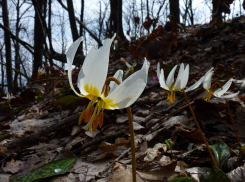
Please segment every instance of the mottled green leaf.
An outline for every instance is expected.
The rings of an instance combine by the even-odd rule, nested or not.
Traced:
[[[230,182],[230,180],[226,175],[224,172],[217,168],[213,167],[211,170],[209,177],[210,181],[211,182]]]
[[[243,157],[245,156],[245,145],[242,145],[240,148],[240,156]]]
[[[203,173],[199,179],[200,182],[210,182],[209,178],[209,174],[211,173],[207,172],[204,172],[206,173]]]
[[[168,181],[172,182],[192,182],[192,178],[190,177],[179,177],[181,178],[171,179]]]
[[[76,103],[80,100],[80,97],[79,97],[72,95],[69,95],[62,97],[58,99],[57,99],[55,103],[58,104],[65,106],[67,106],[71,104]]]
[[[166,143],[169,148],[172,149],[173,145],[173,143],[169,140],[165,140]]]
[[[221,168],[222,168],[224,164],[226,164],[227,161],[230,155],[230,153],[227,145],[222,141],[218,140],[214,145],[211,145],[209,146],[212,151],[213,152],[216,163],[220,169]]]
[[[67,172],[74,163],[76,160],[76,158],[67,158],[69,159],[64,159],[53,161],[42,166],[29,173],[22,175],[12,179],[11,182],[31,182],[38,179],[50,177],[51,176],[63,174]]]
[[[5,135],[0,136],[0,141],[4,140],[5,138],[9,136],[9,134],[3,134]]]
[[[217,168],[214,167],[212,168],[210,173],[208,172],[207,172],[203,174],[202,175],[199,180],[201,182],[231,182],[230,180],[224,172]]]

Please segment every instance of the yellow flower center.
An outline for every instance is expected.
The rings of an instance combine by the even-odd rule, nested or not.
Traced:
[[[203,100],[207,102],[210,102],[210,100],[213,94],[214,93],[217,86],[218,84],[222,90],[222,85],[221,87],[220,83],[216,82],[207,90],[208,92],[204,95]]]
[[[179,89],[173,88],[175,83],[175,80],[170,87],[169,85],[169,89],[170,93],[168,93],[167,99],[169,103],[174,103],[175,99],[175,91],[182,91]]]
[[[204,95],[203,100],[207,101],[205,102],[210,102],[210,100],[212,96],[213,92],[214,94],[214,89],[209,89],[207,93]]]
[[[93,98],[88,105],[86,110],[83,111],[79,118],[79,126],[81,123],[83,119],[86,124],[87,122],[87,124],[84,128],[85,130],[89,130],[91,133],[94,132],[97,128],[99,124],[100,129],[101,128],[103,123],[103,111],[106,105],[104,101],[99,97],[94,96]]]
[[[38,71],[38,77],[39,77],[44,74],[43,73],[42,71]]]
[[[175,92],[172,91],[168,93],[167,99],[169,103],[174,103],[175,99]]]
[[[110,88],[107,84],[105,84],[102,90],[101,94],[99,94],[99,92],[97,88],[90,85],[90,87],[87,83],[84,87],[85,91],[86,91],[91,94],[87,95],[89,96],[85,96],[91,100],[87,107],[87,109],[83,111],[79,118],[79,120],[78,124],[80,125],[83,119],[87,124],[84,128],[85,130],[89,130],[91,133],[95,131],[99,125],[100,129],[101,128],[103,123],[103,112],[105,108],[108,109],[108,104],[112,107],[114,107],[114,105],[110,103],[114,102],[110,99],[105,99],[108,95]]]

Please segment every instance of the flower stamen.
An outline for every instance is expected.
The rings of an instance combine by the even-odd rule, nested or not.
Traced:
[[[220,83],[216,82],[214,84],[213,83],[209,89],[208,89],[206,94],[204,95],[203,100],[207,101],[205,102],[210,102],[210,100],[213,94],[214,93],[217,86],[217,85],[220,86],[221,89],[223,89]]]
[[[169,102],[170,103],[174,103],[175,99],[175,92],[172,91],[168,93],[167,99]]]
[[[103,124],[103,115],[104,115],[102,111],[99,116],[99,127],[101,128]]]
[[[80,120],[84,119],[85,123],[87,123],[87,124],[84,128],[85,130],[89,130],[91,133],[95,131],[96,130],[98,126],[102,127],[103,121],[103,111],[105,106],[105,102],[99,97],[94,97],[90,103],[89,104],[86,110],[84,111],[83,112],[79,119],[79,122],[81,122]],[[96,103],[96,106],[93,105]],[[84,113],[86,114],[83,114]],[[85,116],[82,116],[83,115]]]

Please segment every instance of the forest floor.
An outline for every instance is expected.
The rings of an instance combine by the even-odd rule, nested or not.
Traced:
[[[15,181],[32,181],[37,178],[41,181],[70,182],[81,181],[97,181],[102,182],[131,181],[132,177],[131,168],[130,138],[127,114],[126,109],[118,110],[104,110],[104,125],[93,133],[83,130],[84,123],[78,126],[78,120],[81,113],[87,106],[89,99],[77,97],[70,88],[67,75],[60,76],[58,70],[53,70],[51,74],[41,77],[29,87],[20,89],[14,92],[15,98],[11,100],[10,107],[0,95],[0,159],[1,163],[0,176],[0,182]],[[183,32],[179,32],[175,41],[177,46],[172,45],[171,51],[166,54],[164,59],[160,58],[151,59],[147,86],[138,100],[131,106],[133,115],[135,137],[137,168],[137,181],[166,181],[182,177],[192,177],[181,181],[198,181],[201,175],[212,170],[212,161],[200,134],[197,129],[182,92],[177,92],[175,102],[171,104],[167,100],[167,91],[161,88],[156,78],[156,71],[157,63],[161,62],[161,66],[167,74],[176,64],[184,63],[190,65],[190,72],[188,86],[192,85],[212,67],[214,67],[213,83],[218,81],[222,85],[231,77],[238,80],[245,80],[245,17],[241,16],[220,25],[211,24],[188,26]],[[233,93],[240,91],[239,96],[228,100],[232,115],[242,147],[238,144],[225,100],[218,98],[212,98],[209,103],[202,99],[205,93],[202,86],[187,94],[197,119],[206,138],[214,153],[220,169],[232,182],[245,181],[244,151],[243,146],[245,142],[245,83],[233,84],[228,91]],[[108,76],[112,75],[119,69],[127,70],[126,66],[119,60],[122,56],[130,65],[136,65],[133,70],[138,71],[143,63],[144,51],[140,51],[134,59],[128,50],[122,47],[111,52]],[[80,68],[76,67],[73,73],[73,83],[76,83],[77,74]],[[165,140],[171,141],[173,145],[171,150]],[[23,174],[27,174],[16,179],[14,178]]]

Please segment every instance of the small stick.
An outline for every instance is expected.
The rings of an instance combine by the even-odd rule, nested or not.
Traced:
[[[184,90],[184,88],[182,91],[185,97],[187,103],[189,107],[190,111],[192,115],[196,125],[198,129],[205,144],[207,148],[211,158],[215,167],[218,168],[217,164],[216,163],[213,155],[211,151],[204,135],[196,118],[191,106]]]

